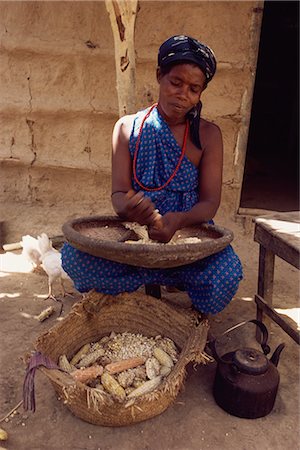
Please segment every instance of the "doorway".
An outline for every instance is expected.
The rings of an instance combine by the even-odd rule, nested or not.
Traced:
[[[276,211],[293,211],[299,209],[299,56],[299,3],[291,1],[265,1],[264,8],[252,107],[244,173],[240,204],[240,208],[269,210]]]

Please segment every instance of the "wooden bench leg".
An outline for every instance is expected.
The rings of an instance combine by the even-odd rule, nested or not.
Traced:
[[[145,287],[145,291],[146,295],[149,295],[158,299],[161,299],[161,290],[160,285],[152,284],[146,284]]]
[[[260,245],[259,256],[259,262],[258,285],[258,295],[263,298],[268,305],[272,308],[273,291],[274,269],[274,264],[275,256],[273,252]],[[257,303],[257,320],[263,321],[264,316],[262,308]],[[259,343],[260,341],[261,334],[258,327],[256,333],[256,338]],[[271,321],[269,318],[266,318],[266,326],[270,325]]]
[[[291,326],[272,308],[259,296],[255,294],[255,301],[259,310],[263,311],[267,316],[278,325],[298,344],[300,344],[300,331],[296,330]]]

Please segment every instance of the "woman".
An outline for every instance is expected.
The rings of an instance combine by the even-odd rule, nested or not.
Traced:
[[[163,43],[159,50],[158,59],[157,78],[159,85],[159,96],[158,103],[136,114],[123,117],[116,123],[113,134],[112,177],[112,204],[117,214],[124,219],[147,225],[150,238],[167,243],[177,230],[184,227],[211,221],[218,209],[221,197],[223,144],[220,129],[212,123],[200,118],[202,93],[215,74],[216,62],[212,49],[188,36],[173,36]],[[63,267],[73,280],[76,288],[82,293],[93,288],[100,292],[115,295],[123,291],[132,292],[144,284],[179,285],[188,293],[194,306],[203,313],[218,313],[229,303],[235,293],[242,278],[242,269],[239,259],[230,246],[216,254],[188,265],[170,269],[146,269],[117,263],[83,253],[66,244],[62,250]]]

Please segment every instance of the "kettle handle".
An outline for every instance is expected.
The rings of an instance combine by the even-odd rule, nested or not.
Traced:
[[[237,328],[238,328],[248,323],[253,323],[260,328],[260,329],[262,333],[262,337],[261,346],[264,354],[266,355],[270,352],[270,348],[267,344],[268,338],[268,331],[266,327],[262,322],[255,319],[250,320],[242,322],[230,328],[220,335],[223,336]],[[224,360],[223,358],[218,355],[216,348],[216,344],[217,338],[214,338],[208,345],[212,352],[213,356],[216,361],[221,362],[227,364],[233,364],[231,363],[233,362]]]

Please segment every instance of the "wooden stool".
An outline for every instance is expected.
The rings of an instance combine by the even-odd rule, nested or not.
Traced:
[[[160,285],[154,284],[146,284],[145,287],[145,291],[146,295],[149,295],[158,299],[162,298],[161,297],[161,289]]]
[[[298,269],[300,266],[299,262],[300,246],[300,221],[299,212],[293,212],[289,213],[277,213],[271,216],[259,217],[255,219],[255,229],[254,240],[260,244],[259,259],[258,284],[258,290],[255,296],[255,300],[257,307],[257,319],[262,321],[264,313],[280,326],[296,343],[300,344],[300,333],[283,319],[272,307],[274,271],[274,266],[275,256],[279,257]],[[257,336],[259,342],[260,336]]]

